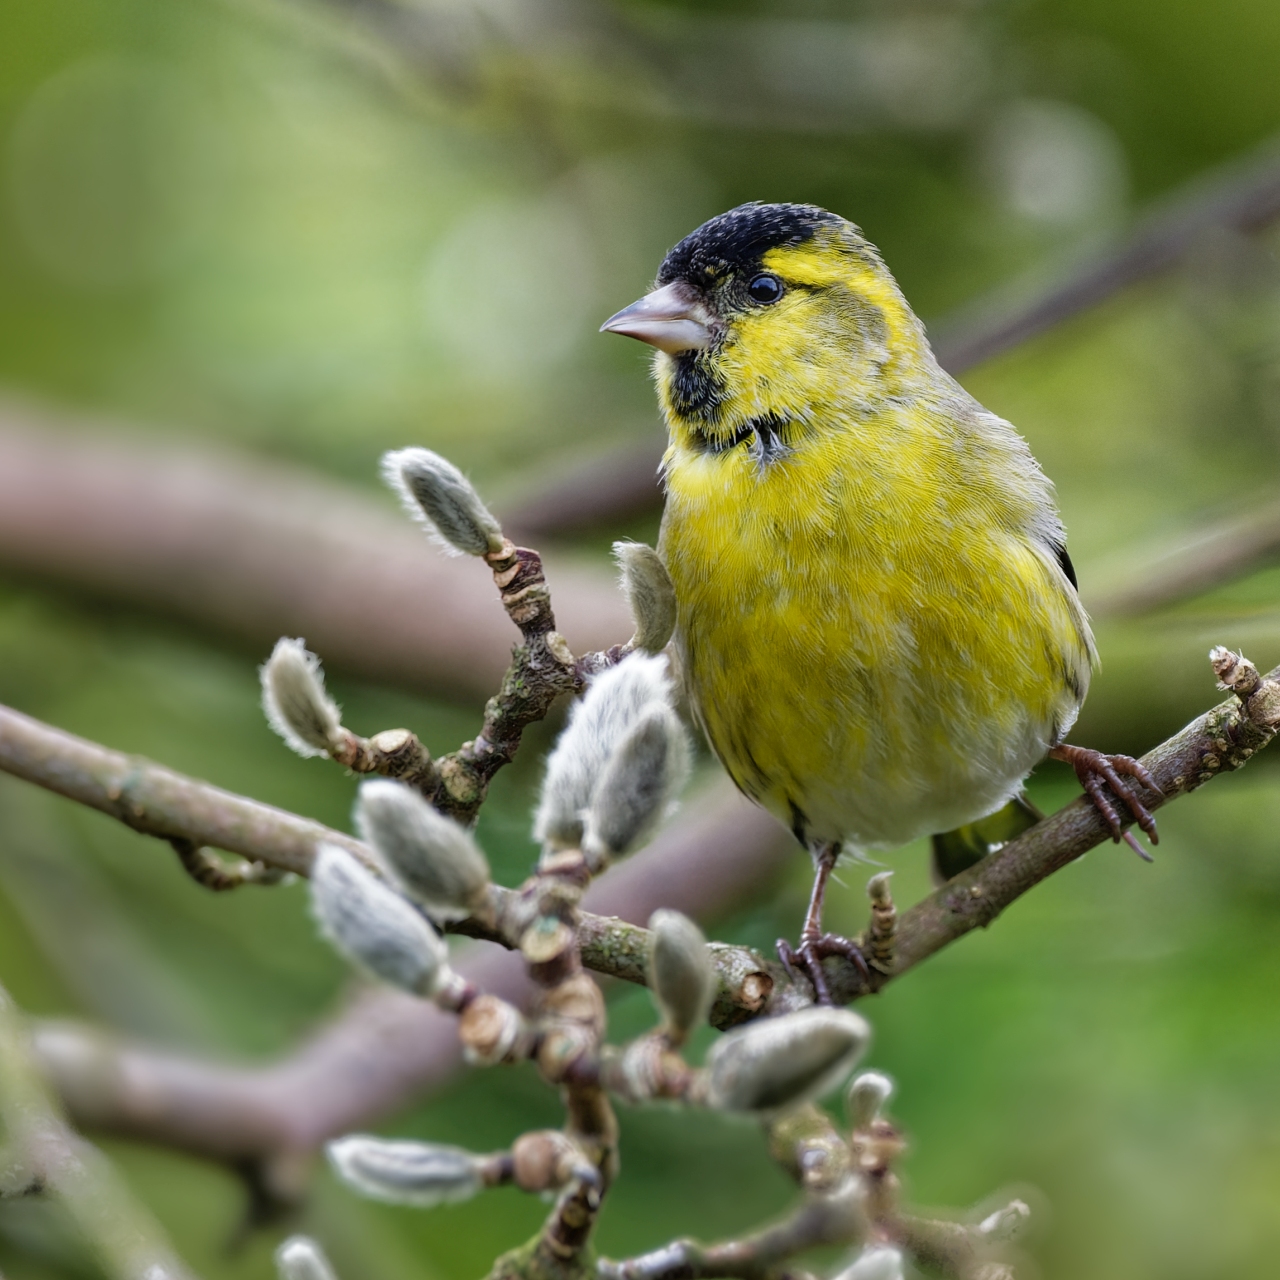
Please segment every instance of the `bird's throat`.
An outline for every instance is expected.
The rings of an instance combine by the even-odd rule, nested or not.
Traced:
[[[672,367],[666,380],[664,390],[670,411],[675,418],[688,424],[691,430],[701,433],[714,428],[719,421],[727,393],[724,380],[708,352],[692,351],[670,357]]]

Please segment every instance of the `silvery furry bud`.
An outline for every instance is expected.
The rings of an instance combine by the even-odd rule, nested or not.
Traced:
[[[661,909],[653,913],[649,921],[652,937],[648,968],[649,984],[665,1022],[664,1030],[671,1041],[679,1045],[707,1018],[718,980],[705,938],[695,923],[677,911]]]
[[[298,1235],[286,1239],[275,1251],[275,1261],[280,1280],[336,1280],[336,1275],[318,1244],[309,1237]]]
[[[653,654],[661,652],[670,640],[676,624],[676,604],[674,588],[665,566],[656,551],[645,544],[621,541],[613,543],[613,553],[621,572],[622,584],[635,627],[631,643],[636,649]]]
[[[432,995],[451,973],[447,965],[447,949],[442,939],[407,901],[379,880],[352,855],[335,845],[320,845],[313,868],[311,882],[312,908],[323,933],[349,960],[373,976],[413,993]]]
[[[612,755],[652,706],[670,707],[671,689],[665,658],[635,653],[595,677],[584,696],[571,709],[568,722],[547,762],[547,770],[535,823],[535,836],[551,848],[579,849],[584,835],[583,818]]]
[[[852,1265],[838,1275],[834,1280],[903,1280],[904,1273],[903,1256],[899,1250],[890,1246],[869,1246],[861,1252]]]
[[[1024,1202],[1016,1199],[981,1221],[977,1228],[979,1233],[993,1242],[1000,1242],[1012,1239],[1020,1232],[1030,1218],[1031,1212],[1030,1207]]]
[[[480,556],[501,550],[504,540],[500,526],[461,471],[438,454],[424,448],[408,448],[386,453],[381,461],[384,481],[396,491],[409,514],[438,535],[448,547],[465,554]]]
[[[392,1141],[364,1135],[351,1135],[328,1143],[327,1153],[334,1170],[349,1186],[368,1197],[391,1203],[428,1207],[443,1203],[468,1199],[482,1188],[482,1162],[470,1152],[451,1146],[411,1141]]]
[[[271,727],[295,752],[304,757],[323,756],[336,744],[341,732],[340,708],[326,694],[319,658],[307,650],[302,639],[281,638],[260,670],[264,712]]]
[[[400,782],[372,779],[361,784],[356,805],[356,823],[362,837],[372,846],[398,884],[436,920],[446,922],[467,918],[482,903],[491,879],[487,861],[473,838],[459,823],[439,813],[420,794]]]
[[[650,837],[688,777],[689,753],[685,732],[673,710],[665,704],[653,704],[618,746],[601,774],[584,821],[583,851],[593,869],[633,851]]]
[[[894,1084],[888,1076],[874,1071],[866,1071],[856,1076],[850,1086],[846,1100],[846,1110],[850,1126],[854,1130],[865,1129],[880,1116],[884,1107],[894,1091]]]
[[[761,1019],[723,1035],[707,1056],[708,1102],[713,1107],[726,1111],[768,1113],[791,1107],[827,1092],[842,1080],[867,1047],[871,1029],[861,1016],[848,1010],[814,1007],[774,1018]]]

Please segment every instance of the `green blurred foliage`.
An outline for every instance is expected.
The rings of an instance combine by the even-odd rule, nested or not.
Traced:
[[[599,320],[641,292],[667,246],[707,216],[746,198],[815,200],[856,218],[879,244],[922,316],[932,320],[991,287],[1080,252],[1174,185],[1274,132],[1280,10],[1265,1],[1099,4],[1089,0],[548,4],[479,7],[193,0],[17,0],[0,11],[0,387],[165,433],[219,438],[371,484],[383,448],[424,442],[468,467],[500,505],[580,458],[657,432],[643,350],[594,335]],[[1280,975],[1280,776],[1266,759],[1164,813],[1156,865],[1104,847],[870,1003],[876,1062],[900,1082],[895,1111],[911,1134],[910,1191],[921,1203],[969,1206],[1004,1189],[1033,1196],[1038,1222],[1027,1249],[1046,1278],[1120,1280],[1273,1277],[1280,1254],[1280,1027],[1274,1003]],[[1216,238],[1172,276],[1132,292],[965,378],[987,405],[1017,422],[1058,484],[1086,598],[1202,517],[1276,490],[1280,281],[1270,239]],[[31,1013],[84,1015],[192,1051],[260,1057],[284,1051],[337,1001],[350,979],[314,935],[299,887],[207,896],[183,877],[167,849],[74,807],[0,779],[0,978]],[[292,759],[260,720],[253,656],[212,637],[18,580],[0,583],[0,699],[73,730],[343,826],[355,784],[321,763]],[[741,1230],[785,1206],[790,1193],[750,1126],[657,1108],[623,1113],[624,1172],[601,1225],[600,1247],[614,1254]],[[1152,618],[1100,627],[1103,667],[1081,724],[1080,739],[1113,749],[1147,747],[1214,697],[1203,655],[1217,641],[1275,663],[1280,569],[1266,569]],[[507,1190],[431,1214],[362,1203],[321,1176],[305,1218],[348,1278],[468,1277],[534,1229],[544,1206]],[[231,1176],[172,1154],[110,1142],[107,1148],[203,1276],[267,1278],[268,1236],[228,1255],[242,1196]],[[521,1070],[466,1076],[387,1130],[491,1148],[556,1117],[555,1098]],[[25,1203],[0,1209],[0,1269],[17,1280],[93,1275],[55,1214]],[[496,786],[479,833],[508,884],[524,874],[542,731]],[[407,722],[441,750],[473,733],[478,714],[342,680],[334,688],[359,732]],[[777,895],[717,931],[767,948],[800,919],[808,867],[798,856]],[[647,994],[615,990],[610,1009],[618,1036],[648,1024]],[[900,902],[927,891],[922,849],[893,855]],[[862,871],[848,869],[832,923],[860,928]],[[1047,767],[1032,789],[1044,808],[1072,795],[1071,783]],[[613,528],[583,546],[599,555]]]

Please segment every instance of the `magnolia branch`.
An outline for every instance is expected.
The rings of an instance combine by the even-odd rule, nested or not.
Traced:
[[[213,847],[270,867],[307,876],[322,843],[340,846],[374,869],[378,863],[359,840],[311,819],[226,791],[141,758],[117,752],[45,724],[12,709],[0,706],[0,769],[111,816],[141,833],[202,848]],[[583,961],[589,968],[606,975],[643,983],[647,931],[617,919],[583,912],[581,925]],[[742,948],[719,947],[726,1023],[763,1008],[773,984],[755,953]],[[500,943],[505,939],[492,922],[510,913],[517,891],[493,884],[486,919],[468,919],[453,927],[457,933]],[[728,882],[741,884],[741,878],[730,872]]]
[[[641,660],[619,668],[592,685],[550,758],[537,825],[545,845],[535,872],[516,892],[483,901],[490,869],[472,837],[406,788],[376,782],[360,792],[356,820],[388,870],[389,885],[340,848],[321,846],[312,872],[311,905],[324,934],[348,960],[458,1017],[458,1035],[473,1066],[527,1061],[564,1100],[564,1128],[524,1133],[507,1152],[480,1153],[434,1143],[349,1135],[328,1147],[332,1166],[353,1190],[375,1198],[427,1207],[511,1181],[525,1191],[557,1195],[538,1236],[495,1261],[489,1280],[691,1279],[699,1275],[765,1280],[781,1262],[816,1245],[864,1246],[846,1280],[866,1280],[907,1255],[953,1280],[991,1280],[1007,1272],[993,1254],[1001,1242],[983,1225],[928,1231],[901,1215],[895,1164],[905,1145],[882,1112],[893,1085],[875,1071],[855,1078],[849,1089],[850,1135],[844,1137],[827,1114],[808,1103],[846,1077],[870,1040],[866,1020],[848,1010],[812,1006],[751,1022],[718,1038],[699,1067],[682,1056],[690,1036],[705,1021],[719,978],[705,938],[689,918],[666,909],[651,919],[645,976],[660,1015],[658,1025],[621,1045],[605,1044],[606,1010],[602,994],[581,964],[579,902],[596,871],[643,840],[642,827],[625,820],[635,795],[660,813],[668,798],[656,781],[630,791],[626,780],[592,790],[584,810],[573,778],[592,747],[610,759],[606,711],[625,717],[647,690],[666,699],[670,691]],[[614,1264],[591,1253],[592,1231],[617,1169],[618,1132],[612,1098],[639,1104],[663,1099],[755,1117],[769,1125],[769,1153],[799,1184],[805,1203],[783,1221],[735,1241],[704,1247],[688,1241],[669,1245],[646,1258]],[[521,955],[539,995],[527,1013],[469,983],[451,967],[440,938],[396,891],[397,885],[440,919],[469,908]],[[888,943],[893,915],[881,876],[874,881],[878,938]],[[632,741],[631,732],[614,728],[615,741]],[[662,719],[641,715],[638,724],[658,726]],[[672,717],[661,732],[680,735]]]
[[[265,865],[307,875],[319,843],[334,843],[374,866],[374,861],[359,840],[308,819],[214,787],[161,766],[91,743],[6,708],[0,708],[0,769],[99,810],[146,834],[215,847]],[[1048,876],[1110,837],[1096,809],[1082,797],[903,913],[897,924],[892,967],[873,971],[870,985],[850,963],[828,961],[834,995],[843,1002],[875,990],[974,928],[987,926],[1006,906]],[[1144,792],[1142,798],[1152,810],[1240,766],[1270,741],[1280,720],[1275,703],[1280,693],[1280,668],[1260,678],[1250,664],[1237,662],[1229,671],[1236,693],[1141,758],[1160,786],[1160,793]],[[811,1000],[809,989],[792,983],[778,964],[748,949],[721,945],[715,949],[722,990],[712,1019],[722,1027],[764,1011],[777,1012]],[[642,983],[648,939],[645,929],[584,911],[581,921],[583,963],[598,973]],[[497,941],[500,937],[490,921],[506,911],[514,891],[491,885],[490,912],[457,925],[457,932]],[[1220,679],[1224,670],[1224,650],[1215,652]]]

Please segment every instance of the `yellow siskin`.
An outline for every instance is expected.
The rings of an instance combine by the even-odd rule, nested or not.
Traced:
[[[814,206],[752,203],[713,218],[669,251],[653,291],[602,326],[655,346],[654,375],[670,438],[663,465],[666,500],[660,547],[678,599],[677,649],[692,705],[715,752],[739,788],[783,821],[815,857],[815,888],[798,949],[781,944],[784,960],[804,966],[821,999],[828,997],[820,960],[837,953],[863,963],[855,945],[821,930],[826,880],[839,855],[891,848],[932,833],[938,874],[951,876],[1037,817],[1019,794],[1028,772],[1047,754],[1070,762],[1118,839],[1123,827],[1107,785],[1154,840],[1155,823],[1121,774],[1155,785],[1137,761],[1064,744],[1087,690],[1096,649],[1080,602],[1051,485],[1015,428],[982,407],[938,365],[920,324],[876,250],[851,222]]]

